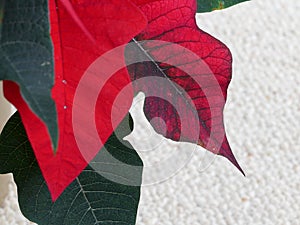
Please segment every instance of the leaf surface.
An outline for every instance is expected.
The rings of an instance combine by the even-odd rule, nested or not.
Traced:
[[[127,0],[122,1],[116,0],[104,0],[100,1],[94,0],[70,1],[59,1],[49,0],[51,28],[51,35],[54,47],[55,77],[55,85],[52,91],[52,96],[56,104],[58,113],[59,135],[59,142],[57,151],[54,156],[45,125],[33,113],[19,93],[19,86],[9,81],[4,82],[4,94],[17,108],[20,114],[43,175],[49,188],[53,200],[56,200],[63,191],[80,173],[95,156],[112,133],[114,129],[112,121],[117,125],[129,111],[133,95],[128,91],[121,105],[115,105],[114,101],[122,88],[131,83],[126,69],[120,70],[106,81],[102,79],[106,70],[102,68],[96,68],[101,71],[92,74],[90,82],[84,88],[84,94],[80,96],[79,101],[74,102],[75,95],[79,84],[85,76],[86,72],[95,61],[106,52],[118,46],[126,43],[145,26],[145,18],[136,6]],[[90,144],[98,141],[96,137],[90,135],[86,125],[87,120],[95,123],[101,142],[97,148],[88,148]],[[90,99],[92,93],[99,96],[95,101],[95,108],[90,109],[86,107],[94,104]],[[81,124],[76,128],[80,135],[74,136],[74,121]],[[73,120],[75,105],[79,111],[79,118]],[[115,59],[125,67],[124,55]],[[95,84],[104,83],[101,90],[95,90]],[[84,150],[78,147],[78,140],[85,143]],[[112,117],[112,107],[117,107],[119,111]],[[114,65],[115,61],[110,61],[110,65]]]
[[[115,133],[111,135],[105,146],[108,153],[119,160],[119,169],[108,167],[112,162],[108,160],[104,160],[105,156],[101,150],[91,164],[101,164],[101,167],[87,166],[75,180],[69,185],[58,199],[53,203],[45,181],[40,170],[35,157],[21,120],[19,114],[15,113],[10,119],[6,125],[0,137],[0,162],[1,164],[0,173],[7,173],[12,172],[18,188],[19,203],[23,214],[30,220],[41,225],[51,225],[55,224],[66,225],[83,225],[104,224],[108,225],[119,224],[135,224],[137,210],[140,194],[140,188],[142,173],[142,162],[133,148],[125,141],[119,140],[130,132],[128,128],[128,117],[126,117],[117,129]],[[136,180],[135,186],[126,185],[108,180],[104,172],[113,174],[117,177],[122,177]],[[121,171],[128,165],[132,165],[136,167],[130,175]]]
[[[0,0],[0,38],[1,36],[2,26],[3,20],[4,8],[5,0]]]
[[[197,12],[201,13],[205,12],[209,12],[215,10],[219,10],[230,7],[234,5],[238,4],[242,2],[248,1],[250,0],[197,0]]]
[[[198,144],[212,152],[226,157],[242,172],[232,152],[226,137],[223,122],[223,110],[227,94],[227,89],[231,79],[232,67],[232,57],[229,49],[221,42],[198,28],[195,21],[196,5],[195,1],[172,0],[141,1],[137,0],[135,2],[146,16],[149,22],[147,27],[135,39],[137,48],[126,48],[126,57],[148,58],[145,62],[132,65],[128,67],[132,80],[136,81],[146,77],[152,77],[145,83],[135,86],[135,92],[142,91],[150,94],[145,100],[144,111],[146,116],[157,132],[175,141],[186,141]],[[167,83],[161,87],[156,78],[163,78]],[[155,42],[146,40],[156,40],[165,42]],[[179,113],[183,109],[183,113]]]
[[[0,80],[10,80],[15,82],[19,85],[22,96],[31,109],[41,120],[45,122],[55,147],[57,146],[58,138],[57,116],[55,104],[51,96],[51,90],[54,84],[53,57],[52,43],[49,34],[48,9],[46,0],[35,1],[31,0],[26,1],[18,0],[13,1],[0,1],[1,8],[0,55]]]

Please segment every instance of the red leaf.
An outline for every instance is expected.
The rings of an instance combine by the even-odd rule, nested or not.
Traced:
[[[196,24],[195,18],[196,8],[196,1],[192,0],[134,0],[141,10],[146,15],[149,22],[145,30],[136,37],[136,41],[151,40],[158,40],[177,44],[195,53],[198,59],[195,61],[194,56],[185,52],[181,48],[171,44],[165,43],[146,42],[138,44],[141,53],[127,51],[127,55],[133,55],[145,54],[151,62],[140,63],[129,67],[132,80],[144,77],[148,75],[162,77],[174,83],[184,90],[181,91],[173,85],[173,90],[164,88],[158,89],[159,83],[155,83],[151,80],[139,87],[135,91],[141,90],[156,95],[153,97],[147,97],[145,101],[144,111],[148,119],[154,127],[156,131],[175,141],[187,141],[197,143],[212,152],[225,156],[243,173],[232,152],[226,137],[223,122],[223,109],[225,102],[229,83],[231,79],[232,67],[232,59],[230,51],[225,45],[213,37],[199,29]],[[177,100],[176,104],[171,104],[162,98],[163,94],[167,100],[167,95],[171,96]],[[184,108],[185,112],[183,115],[179,116],[178,110]],[[189,74],[179,69],[179,64],[183,68],[188,70]],[[182,122],[185,122],[187,129],[182,129]],[[204,64],[206,64],[211,72],[207,71]],[[153,120],[152,119],[158,117],[164,120]],[[202,70],[197,70],[201,63]],[[194,139],[196,134],[197,140]]]
[[[112,119],[114,120],[114,127],[120,122],[128,112],[131,105],[131,97],[127,95],[118,112],[111,118],[112,109],[115,99],[123,87],[131,82],[126,69],[120,70],[106,82],[98,97],[95,109],[97,116],[91,118],[89,115],[96,115],[84,108],[90,102],[88,94],[95,83],[102,79],[101,75],[93,76],[89,86],[84,88],[86,95],[73,105],[75,92],[81,78],[92,63],[101,55],[115,47],[126,43],[146,26],[146,22],[144,16],[137,7],[128,0],[77,0],[67,1],[49,0],[51,35],[54,46],[55,74],[55,85],[51,93],[57,106],[59,126],[59,143],[56,155],[54,155],[51,146],[51,142],[44,123],[38,117],[34,115],[20,95],[19,88],[15,83],[6,81],[4,85],[5,96],[14,104],[19,111],[39,164],[52,196],[55,201],[63,191],[80,173],[97,153],[103,145],[96,149],[88,149],[82,156],[82,150],[77,147],[78,136],[75,139],[72,109],[76,106],[80,110],[82,130],[79,138],[86,138],[87,146],[93,146],[93,142],[98,142],[90,137],[84,123],[87,120],[96,121],[96,128],[102,142],[104,144],[114,130]],[[124,62],[123,56],[118,61]]]

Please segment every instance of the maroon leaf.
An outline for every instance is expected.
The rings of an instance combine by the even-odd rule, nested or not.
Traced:
[[[146,82],[140,82],[135,87],[135,92],[142,91],[148,96],[145,101],[144,110],[147,118],[157,132],[175,141],[186,141],[196,143],[215,153],[226,157],[243,173],[232,152],[226,137],[223,122],[223,110],[226,98],[228,85],[231,79],[232,67],[232,57],[229,49],[221,42],[198,28],[195,21],[196,1],[180,0],[134,0],[148,20],[148,27],[135,38],[136,48],[127,48],[126,57],[144,58],[145,62],[137,63],[128,67],[132,80],[137,80],[151,76]],[[167,79],[167,84],[160,85],[159,80],[152,77]],[[148,42],[144,40],[155,40],[166,42]],[[183,108],[184,113],[180,112]],[[161,118],[161,120],[153,118]]]

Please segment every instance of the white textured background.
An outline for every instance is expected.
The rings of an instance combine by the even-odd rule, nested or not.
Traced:
[[[300,225],[300,73],[300,1],[274,0],[254,0],[225,10],[197,16],[199,27],[215,36],[227,44],[232,51],[234,59],[234,77],[229,89],[228,102],[225,109],[226,129],[234,152],[246,174],[246,179],[225,159],[217,157],[209,168],[200,173],[203,151],[199,148],[190,163],[178,174],[164,183],[142,187],[142,194],[137,225],[236,225],[290,225]],[[17,207],[14,193],[10,192],[0,210],[0,225],[29,224],[19,213],[12,211]],[[189,148],[188,144],[179,146],[172,143],[168,145],[162,145],[162,149],[156,149],[157,153],[150,152],[157,159],[159,155],[172,148]],[[146,164],[152,158],[142,155]],[[141,139],[146,134],[141,132],[137,139]]]

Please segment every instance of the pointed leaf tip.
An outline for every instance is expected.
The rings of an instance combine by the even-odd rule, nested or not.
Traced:
[[[223,43],[197,27],[195,19],[196,5],[194,1],[178,1],[162,0],[135,0],[149,21],[146,29],[134,39],[143,43],[137,46],[137,51],[126,50],[126,57],[142,57],[148,59],[141,63],[128,67],[130,75],[133,81],[150,76],[168,81],[163,85],[155,79],[149,80],[144,84],[134,86],[136,93],[143,91],[146,95],[144,107],[144,112],[148,120],[157,132],[175,141],[184,141],[198,144],[215,154],[220,154],[227,158],[244,174],[241,168],[234,157],[226,137],[223,116],[224,105],[226,101],[227,89],[232,77],[232,56],[229,48]],[[166,23],[167,18],[172,18],[181,14],[182,7],[187,9],[184,16],[177,18],[176,23],[171,20]],[[149,40],[156,40],[155,44],[150,43]],[[170,44],[164,44],[158,41],[168,42]],[[156,121],[152,118],[162,118]],[[208,6],[213,3],[209,0]]]
[[[235,157],[232,152],[233,151],[228,151],[230,152],[221,153],[220,151],[220,155],[226,158],[244,175],[243,176],[247,177],[246,176],[243,170],[237,161]]]
[[[9,81],[13,81],[19,85],[22,97],[30,108],[32,112],[42,120],[47,127],[49,136],[51,137],[53,147],[57,146],[58,140],[57,113],[55,104],[51,96],[51,90],[54,84],[54,79],[52,45],[49,33],[48,12],[47,1],[20,1],[22,0],[8,1],[0,0],[0,42],[1,46],[0,53],[0,80]],[[16,106],[16,100],[12,90],[10,101]],[[14,16],[18,11],[18,17]],[[37,20],[33,20],[33,18],[40,18]],[[34,17],[31,13],[35,12]],[[4,82],[4,86],[8,82]],[[7,98],[7,93],[4,94]]]
[[[81,221],[81,224],[111,224],[108,219],[118,220],[117,224],[135,224],[139,200],[143,165],[140,158],[132,146],[127,142],[123,141],[119,131],[111,135],[105,149],[102,149],[93,160],[90,166],[86,166],[83,172],[76,177],[59,197],[55,193],[56,198],[50,193],[34,154],[18,112],[16,112],[9,120],[5,126],[0,136],[0,173],[13,173],[14,179],[18,187],[18,197],[20,208],[24,216],[33,222],[40,225],[57,224],[78,224],[77,221]],[[117,129],[128,131],[128,120],[124,119]],[[122,183],[122,179],[130,181],[134,184],[126,186]],[[111,166],[116,158],[121,162],[118,166]],[[135,168],[131,173],[127,173],[129,165]],[[111,159],[105,158],[106,154],[112,155]],[[107,175],[104,171],[114,176]],[[115,179],[110,180],[113,176]]]
[[[89,67],[102,55],[118,46],[126,43],[146,26],[146,21],[142,12],[128,0],[82,0],[78,1],[62,0],[39,1],[39,6],[44,9],[43,14],[38,10],[38,17],[45,29],[44,36],[46,34],[48,51],[43,48],[36,52],[37,44],[33,49],[25,47],[23,41],[21,47],[14,42],[14,49],[23,50],[24,55],[31,58],[25,61],[32,63],[31,57],[35,54],[45,55],[49,58],[36,57],[42,70],[47,67],[48,73],[42,73],[47,75],[54,74],[55,82],[46,82],[50,87],[46,94],[51,101],[46,102],[40,97],[36,102],[42,102],[46,112],[41,114],[47,116],[38,118],[38,114],[33,112],[32,107],[25,102],[24,94],[16,84],[8,81],[3,84],[6,98],[14,104],[20,114],[32,147],[53,200],[57,198],[64,190],[80,173],[102,146],[97,146],[92,149],[85,146],[86,158],[84,157],[74,134],[72,115],[76,88]],[[111,79],[105,83],[102,94],[93,100],[96,104],[95,110],[102,118],[96,120],[97,132],[94,137],[100,136],[103,145],[109,138],[113,131],[112,123],[106,122],[114,120],[117,125],[129,111],[132,97],[127,96],[127,101],[122,103],[122,108],[111,117],[111,111],[114,105],[114,100],[119,93],[130,81],[127,71],[123,69],[114,74],[119,79]],[[24,31],[21,35],[17,32],[16,40],[23,39],[27,35],[35,41],[42,39],[39,32],[28,32],[28,28],[23,26],[23,20],[30,20],[27,24],[31,24],[32,17],[26,15],[30,12],[35,12],[37,7],[35,1],[14,0],[16,1],[6,1],[12,7],[7,7],[10,11],[11,19],[17,20]],[[86,101],[81,101],[77,105],[85,116],[84,125],[93,117],[94,110],[87,110],[81,105],[86,105]],[[58,133],[48,131],[46,125],[57,125],[52,116],[57,114],[58,128]],[[30,85],[38,88],[38,93],[47,88],[43,85],[34,83],[30,76]],[[0,80],[3,73],[2,66],[5,70],[9,64],[4,60],[0,60]],[[4,27],[15,35],[9,24],[1,26],[3,35]],[[2,53],[14,53],[11,57],[17,54],[8,49],[4,52],[2,47],[0,53],[0,59]],[[22,63],[17,64],[28,66],[17,50],[18,58],[22,58]],[[91,42],[93,36],[97,42],[97,49]],[[19,17],[15,16],[16,7],[21,12]],[[86,99],[85,92],[81,92],[81,99]],[[106,100],[104,104],[99,104],[104,96]],[[58,142],[51,142],[59,134]],[[79,132],[80,137],[84,140],[85,134]],[[123,63],[124,60],[120,57],[115,59]],[[43,123],[47,119],[52,123]],[[50,28],[51,41],[49,37],[49,24]],[[53,105],[51,113],[49,107]],[[90,83],[95,88],[97,87]]]

